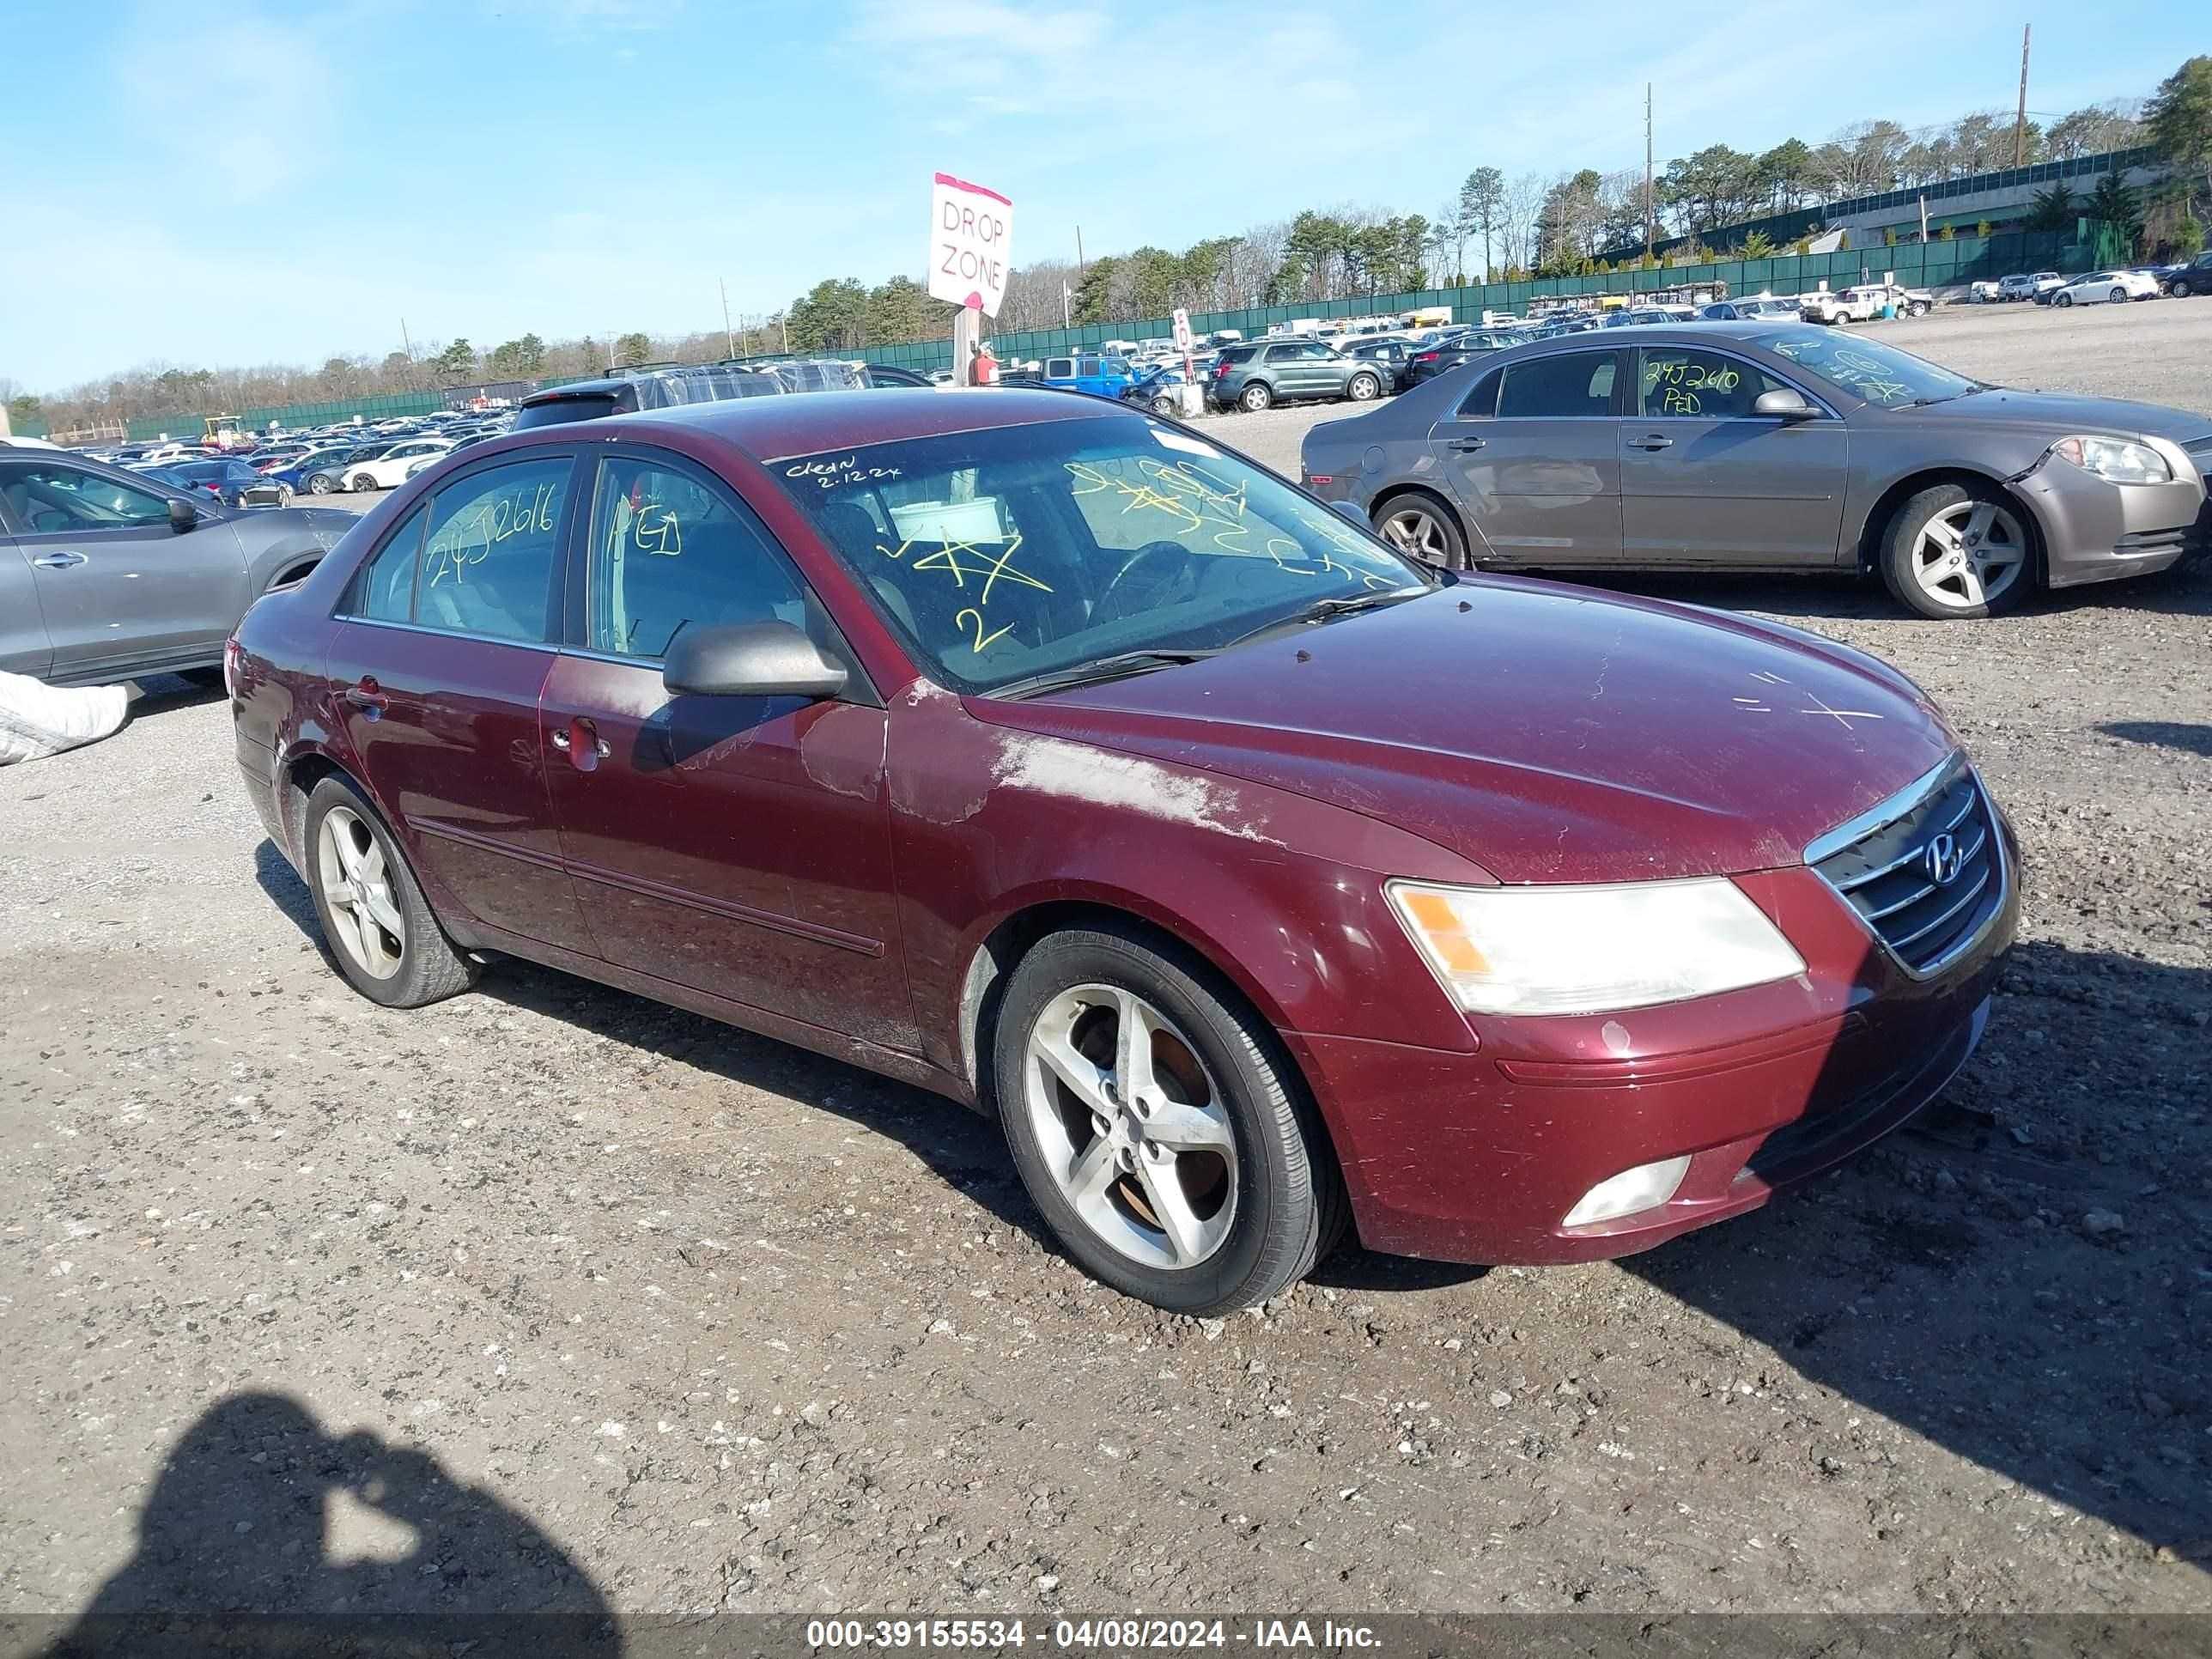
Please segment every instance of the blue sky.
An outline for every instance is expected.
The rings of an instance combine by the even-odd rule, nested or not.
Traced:
[[[2048,113],[2149,89],[2204,40],[2200,0],[2009,13],[1923,0],[1859,0],[1815,35],[1791,9],[1728,7],[1687,25],[1643,3],[1551,9],[1449,4],[1300,9],[1296,1],[854,0],[736,5],[708,0],[374,0],[186,5],[9,0],[9,228],[0,291],[0,380],[46,392],[137,364],[304,363],[398,348],[403,317],[415,342],[691,331],[720,324],[719,276],[735,313],[775,311],[821,276],[921,274],[931,174],[941,169],[994,186],[1017,204],[1014,260],[1104,252],[1152,241],[1172,246],[1312,206],[1354,202],[1432,213],[1473,165],[1549,172],[1640,165],[1644,82],[1656,82],[1660,159],[1717,141],[1749,149],[1878,115],[1913,125],[2014,101],[2021,21],[2037,32],[2030,108]]]

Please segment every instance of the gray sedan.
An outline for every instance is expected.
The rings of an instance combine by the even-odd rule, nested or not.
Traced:
[[[1901,603],[1932,618],[1986,617],[2017,602],[2037,584],[2059,588],[2157,571],[2212,541],[2207,473],[2212,473],[2212,419],[2155,405],[1990,387],[1877,342],[1797,323],[1716,322],[1542,341],[1431,381],[1366,416],[1317,426],[1305,438],[1301,461],[1308,485],[1326,499],[1355,503],[1399,547],[1446,567],[1878,572]]]
[[[62,451],[0,448],[0,669],[64,684],[108,683],[164,672],[191,672],[219,667],[227,639],[249,605],[268,588],[303,576],[356,520],[346,512],[318,508],[231,508],[158,480]]]

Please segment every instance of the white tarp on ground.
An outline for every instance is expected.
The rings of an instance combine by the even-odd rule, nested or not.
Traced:
[[[122,685],[76,689],[54,688],[26,676],[0,672],[0,766],[44,757],[110,736],[125,723],[130,698],[129,687]]]

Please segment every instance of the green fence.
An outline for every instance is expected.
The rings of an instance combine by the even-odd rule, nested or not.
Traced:
[[[372,395],[356,398],[246,409],[236,411],[241,429],[264,431],[273,419],[287,429],[350,421],[357,415],[365,422],[429,413],[445,407],[443,398],[436,392]],[[128,422],[128,434],[132,441],[155,440],[166,434],[171,439],[198,441],[204,434],[204,412],[183,412],[138,416]]]
[[[1484,310],[1522,313],[1534,301],[1610,294],[1627,295],[1696,283],[1724,283],[1729,294],[1808,292],[1823,283],[1838,289],[1893,271],[1899,283],[1912,287],[1948,287],[2021,270],[2079,265],[2089,254],[2056,234],[2024,233],[1848,249],[1831,253],[1616,271],[1607,275],[1532,280],[1191,314],[1191,328],[1200,338],[1215,331],[1234,329],[1252,338],[1291,320],[1388,314],[1448,305],[1458,321],[1477,321]],[[999,356],[1028,359],[1097,348],[1108,339],[1146,340],[1172,336],[1171,319],[1158,318],[1058,330],[992,334],[990,337]],[[870,361],[925,372],[950,365],[950,339],[866,348],[860,355]]]

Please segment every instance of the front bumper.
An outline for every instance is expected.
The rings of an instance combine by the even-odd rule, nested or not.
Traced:
[[[2207,483],[2192,465],[2167,483],[2116,485],[2053,457],[2014,482],[2037,518],[2045,552],[2048,585],[2054,590],[2161,571],[2212,538],[2212,522],[2206,520]]]
[[[1765,1204],[1775,1193],[1832,1166],[1903,1122],[1942,1089],[1974,1050],[2018,913],[2017,882],[1980,941],[1935,980],[1907,975],[1814,872],[1797,867],[1739,880],[1796,945],[1808,967],[1799,979],[1680,1004],[1595,1017],[1474,1019],[1477,1052],[1445,1052],[1340,1036],[1291,1036],[1334,1138],[1362,1243],[1374,1249],[1426,1258],[1493,1263],[1559,1263],[1624,1256]],[[1687,1155],[1690,1165],[1669,1201],[1633,1214],[1569,1228],[1563,1220],[1584,1193],[1624,1170]]]

